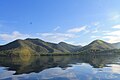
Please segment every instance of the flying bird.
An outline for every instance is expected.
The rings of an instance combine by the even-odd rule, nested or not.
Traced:
[[[29,23],[32,24],[32,22]]]

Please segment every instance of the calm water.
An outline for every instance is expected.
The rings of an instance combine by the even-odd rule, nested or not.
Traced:
[[[120,55],[105,55],[103,56],[97,55],[95,56],[50,56],[32,57],[16,57],[10,58],[0,57],[0,80],[120,80]]]

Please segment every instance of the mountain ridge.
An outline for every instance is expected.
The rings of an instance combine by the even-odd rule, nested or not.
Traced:
[[[92,51],[90,50],[95,51],[101,51],[105,50],[116,49],[113,45],[113,44],[106,42],[102,40],[97,39],[97,40],[92,41],[92,42],[85,46],[80,49],[79,51]]]
[[[19,56],[20,54],[20,56],[31,55],[49,54],[56,54],[63,53],[61,54],[68,53],[80,53],[81,51],[84,52],[95,51],[93,52],[97,51],[101,51],[108,50],[116,49],[118,48],[114,45],[116,44],[113,44],[106,42],[102,40],[97,39],[97,40],[92,41],[92,42],[85,46],[77,46],[63,42],[59,42],[58,44],[44,41],[40,39],[36,38],[34,39],[30,38],[29,38],[22,40],[23,39],[18,39],[5,45],[0,46],[0,55],[9,55],[9,56],[13,55],[17,56],[15,55]]]
[[[38,39],[34,39],[28,38],[24,40],[19,39],[14,41],[2,46],[0,46],[0,51],[3,55],[5,52],[7,56],[9,53],[10,57],[12,53],[12,55],[20,55],[22,54],[23,56],[27,54],[28,56],[28,54],[33,55],[39,55],[45,53],[43,54],[50,53],[68,53],[75,52],[76,50],[81,48],[80,46],[76,46],[69,44],[68,44],[64,42],[64,43],[62,42],[57,44],[55,43],[46,42],[42,40],[37,38]]]
[[[118,43],[113,43],[113,45],[115,48],[120,49],[120,42],[116,42]]]

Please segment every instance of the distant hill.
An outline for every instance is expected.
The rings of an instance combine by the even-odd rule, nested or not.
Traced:
[[[69,44],[68,44],[64,42],[61,42],[57,45],[66,51],[69,52],[75,52],[79,50],[82,46],[76,46]]]
[[[43,41],[44,40],[36,39],[26,38],[28,39],[22,40],[19,39],[14,41],[2,46],[0,46],[0,55],[7,55],[12,56],[10,55],[14,56],[13,55],[17,56],[21,55],[19,56],[32,55],[36,55],[50,53],[67,53],[74,52],[78,51],[81,47],[82,46],[75,46],[70,44],[64,43],[66,42],[61,42],[57,44]]]
[[[112,44],[105,42],[101,40],[96,40],[87,45],[81,48],[79,51],[91,51],[89,50],[97,51],[101,51],[106,50],[115,49],[115,48]]]
[[[115,47],[115,48],[120,49],[120,42],[116,43],[111,44]]]

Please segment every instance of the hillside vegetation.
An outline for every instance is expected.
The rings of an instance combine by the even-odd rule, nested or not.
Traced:
[[[77,46],[65,43],[66,42],[61,42],[57,44],[43,41],[44,40],[38,39],[34,39],[28,38],[24,40],[19,39],[14,41],[2,46],[0,46],[0,55],[3,56],[28,56],[46,54],[74,54],[78,53],[76,54],[85,53],[98,52],[102,51],[102,52],[114,50],[115,52],[116,50],[119,51],[118,48],[119,50],[119,44],[117,43],[114,44],[108,43],[104,41],[100,40],[96,40],[87,45],[82,47],[83,46]]]
[[[37,39],[33,39],[27,38],[29,39],[21,40],[19,39],[14,41],[2,46],[0,46],[0,55],[6,55],[11,56],[12,54],[12,56],[27,55],[37,55],[49,53],[51,54],[52,53],[56,54],[54,53],[70,53],[75,52],[81,48],[81,46],[76,46],[68,44],[64,42],[61,42],[57,44],[43,41],[44,40]]]

